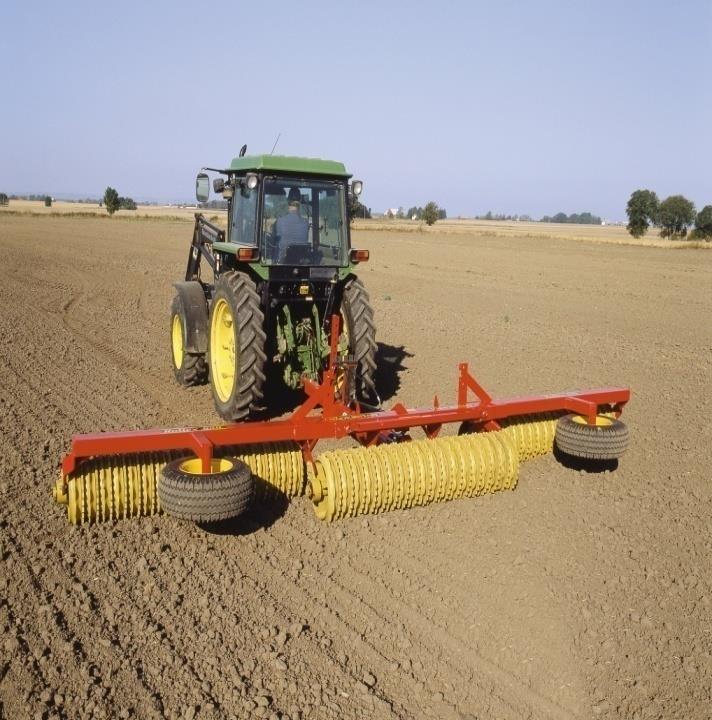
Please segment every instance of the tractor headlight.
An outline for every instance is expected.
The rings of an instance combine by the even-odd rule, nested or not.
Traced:
[[[247,188],[250,190],[252,190],[256,188],[258,184],[258,176],[253,173],[248,173],[245,180]]]
[[[363,182],[359,180],[356,180],[352,182],[352,192],[355,196],[359,196],[362,192],[363,186]]]

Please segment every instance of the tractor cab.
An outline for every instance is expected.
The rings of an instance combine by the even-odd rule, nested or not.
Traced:
[[[250,248],[255,259],[265,270],[270,266],[297,266],[347,268],[351,263],[348,212],[349,194],[359,195],[362,185],[360,181],[349,183],[350,176],[342,163],[320,159],[265,155],[235,157],[229,168],[219,170],[207,167],[228,177],[215,179],[212,187],[228,201],[228,225],[225,239],[231,252]],[[208,201],[208,176],[201,172],[196,183],[197,197],[200,202]]]

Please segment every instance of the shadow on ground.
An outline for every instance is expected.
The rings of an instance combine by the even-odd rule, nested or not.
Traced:
[[[376,385],[381,401],[389,400],[395,396],[400,388],[400,376],[403,371],[407,370],[407,366],[403,364],[405,359],[415,357],[412,353],[408,352],[403,345],[396,346],[378,342],[376,354]]]
[[[553,454],[557,461],[566,468],[591,474],[599,474],[607,471],[612,472],[616,470],[618,466],[618,459],[604,460],[594,460],[574,457],[561,452],[556,445],[554,445]]]
[[[241,515],[237,517],[212,523],[198,523],[199,528],[208,534],[241,536],[251,534],[261,529],[267,529],[286,513],[289,505],[289,498],[284,494],[277,491],[272,487],[266,490],[259,487],[264,485],[264,481],[255,477],[258,489],[257,496],[252,502],[249,508]]]

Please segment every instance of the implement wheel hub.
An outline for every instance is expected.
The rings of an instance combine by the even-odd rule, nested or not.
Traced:
[[[588,422],[587,418],[581,415],[572,415],[571,418],[572,422],[582,425],[589,425],[597,427],[609,427],[613,425],[616,419],[604,415],[597,415],[595,421],[595,425]]]
[[[202,461],[198,458],[191,458],[180,463],[179,468],[184,473],[192,475],[205,475],[202,469]],[[210,474],[223,473],[229,471],[234,467],[234,463],[229,458],[213,458],[211,462]]]

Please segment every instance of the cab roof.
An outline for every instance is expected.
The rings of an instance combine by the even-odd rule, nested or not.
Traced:
[[[230,171],[244,172],[251,171],[259,172],[292,173],[310,175],[320,175],[347,178],[351,177],[343,163],[324,159],[277,155],[260,154],[262,155],[248,155],[233,158],[229,168]]]

